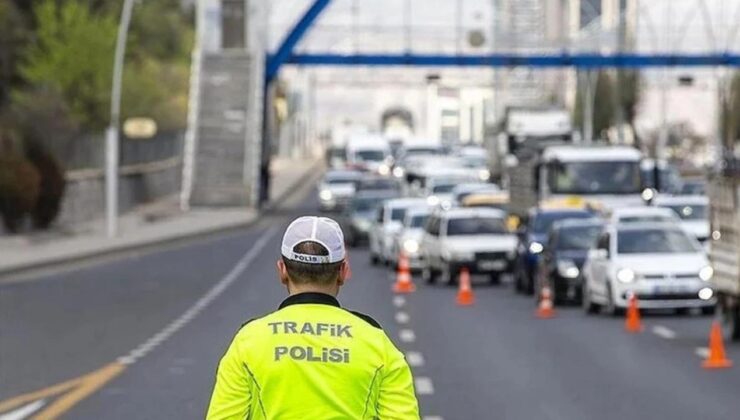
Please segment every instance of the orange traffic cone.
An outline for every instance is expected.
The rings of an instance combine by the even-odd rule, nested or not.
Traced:
[[[733,362],[726,357],[723,341],[721,328],[718,321],[713,321],[711,328],[709,342],[709,354],[702,364],[702,367],[706,369],[717,369],[728,368],[732,366]]]
[[[555,314],[553,302],[551,289],[547,285],[543,285],[541,289],[540,296],[540,300],[535,316],[541,319],[547,319],[554,318]]]
[[[641,323],[641,318],[638,306],[636,294],[631,294],[629,298],[628,305],[625,322],[625,330],[630,333],[638,333],[643,331],[643,327]]]
[[[412,280],[408,258],[402,250],[399,255],[399,259],[396,280],[395,284],[393,286],[393,291],[396,293],[409,293],[414,292],[416,288],[412,281]]]
[[[471,285],[470,275],[467,267],[462,267],[459,278],[459,289],[456,298],[456,303],[461,306],[469,306],[474,304],[475,299]]]

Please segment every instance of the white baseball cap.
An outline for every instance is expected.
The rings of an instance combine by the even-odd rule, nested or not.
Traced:
[[[343,233],[338,223],[330,218],[311,216],[304,216],[296,219],[288,226],[283,237],[281,249],[282,256],[289,260],[306,263],[315,264],[323,264],[341,262],[345,257],[345,250]],[[328,255],[312,255],[295,252],[294,249],[297,245],[304,242],[315,242],[323,246],[328,251]]]

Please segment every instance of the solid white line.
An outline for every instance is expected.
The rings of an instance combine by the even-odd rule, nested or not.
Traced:
[[[414,342],[416,338],[414,331],[409,329],[404,329],[400,330],[399,335],[401,341],[409,343],[410,342]]]
[[[398,308],[402,307],[405,305],[406,301],[406,299],[402,296],[395,296],[393,300],[393,304]]]
[[[409,322],[410,318],[410,317],[407,313],[400,311],[395,314],[395,320],[400,324],[405,324]]]
[[[179,317],[124,356],[118,358],[118,362],[127,365],[132,364],[162,343],[187,324],[237,280],[246,269],[255,259],[277,231],[277,227],[272,227],[266,231],[254,244],[250,250],[243,256],[231,270]]]
[[[415,390],[418,395],[429,395],[434,394],[434,387],[431,379],[427,377],[417,377],[415,380]]]
[[[21,407],[11,412],[7,412],[6,414],[0,415],[0,420],[21,420],[26,418],[32,414],[37,411],[45,404],[45,400],[41,399]]]
[[[425,363],[424,356],[420,352],[410,351],[406,353],[406,357],[408,364],[412,367],[420,367],[424,365]]]
[[[697,347],[695,350],[695,354],[701,358],[706,359],[709,355],[709,349],[706,347]]]
[[[672,330],[664,326],[660,325],[657,325],[652,328],[653,335],[654,334],[662,338],[669,340],[675,339],[676,337],[676,333]]]

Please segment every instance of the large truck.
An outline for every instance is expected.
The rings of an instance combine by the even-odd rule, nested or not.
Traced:
[[[504,184],[508,184],[507,173],[507,167],[516,165],[515,158],[525,149],[540,149],[548,145],[557,144],[571,144],[574,140],[574,133],[569,112],[563,108],[551,107],[508,107],[505,111],[503,117],[498,123],[495,129],[496,135],[489,137],[488,146],[490,157],[489,168],[492,180]]]
[[[526,217],[530,208],[539,207],[545,202],[570,201],[574,198],[604,210],[627,206],[642,205],[643,182],[640,169],[642,154],[632,147],[622,146],[551,145],[540,144],[528,146],[517,153],[517,164],[507,167],[508,172],[510,196],[510,213],[521,218]]]
[[[710,258],[714,271],[712,282],[717,294],[717,303],[718,317],[721,322],[723,333],[726,339],[740,340],[740,154],[736,151],[731,155],[727,156],[723,159],[719,170],[712,174],[709,185],[711,236]]]

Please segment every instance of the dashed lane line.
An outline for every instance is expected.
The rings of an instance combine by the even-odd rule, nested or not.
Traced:
[[[425,361],[424,357],[422,353],[413,351],[410,351],[406,353],[406,357],[408,364],[412,367],[420,367],[424,365]]]
[[[402,324],[406,324],[410,321],[410,317],[406,312],[400,311],[395,314],[395,319],[397,323]]]
[[[443,417],[439,416],[424,416],[423,415],[422,420],[444,420]]]
[[[660,325],[657,325],[652,328],[653,335],[654,334],[660,337],[668,340],[672,340],[676,338],[677,334],[672,330],[664,326]]]
[[[695,354],[701,358],[706,359],[709,355],[709,348],[705,347],[699,347],[695,348]]]
[[[399,308],[403,307],[406,303],[406,301],[405,297],[401,296],[395,296],[393,299],[393,303],[395,307]]]
[[[399,337],[401,341],[408,343],[415,342],[416,338],[414,331],[409,329],[401,329],[399,333]]]
[[[418,395],[430,395],[434,394],[434,388],[433,383],[431,379],[427,377],[417,377],[414,382],[415,382],[415,390]]]
[[[65,382],[36,391],[14,397],[0,402],[0,420],[13,420],[27,417],[23,410],[29,410],[36,419],[55,419],[62,416],[78,403],[87,398],[123,372],[128,367],[163,343],[197,316],[238,279],[264,248],[277,231],[277,227],[272,227],[264,232],[251,248],[226,275],[179,317],[138,346],[115,361],[97,370]],[[56,397],[56,400],[45,406],[47,398]],[[18,413],[25,414],[18,418]]]

